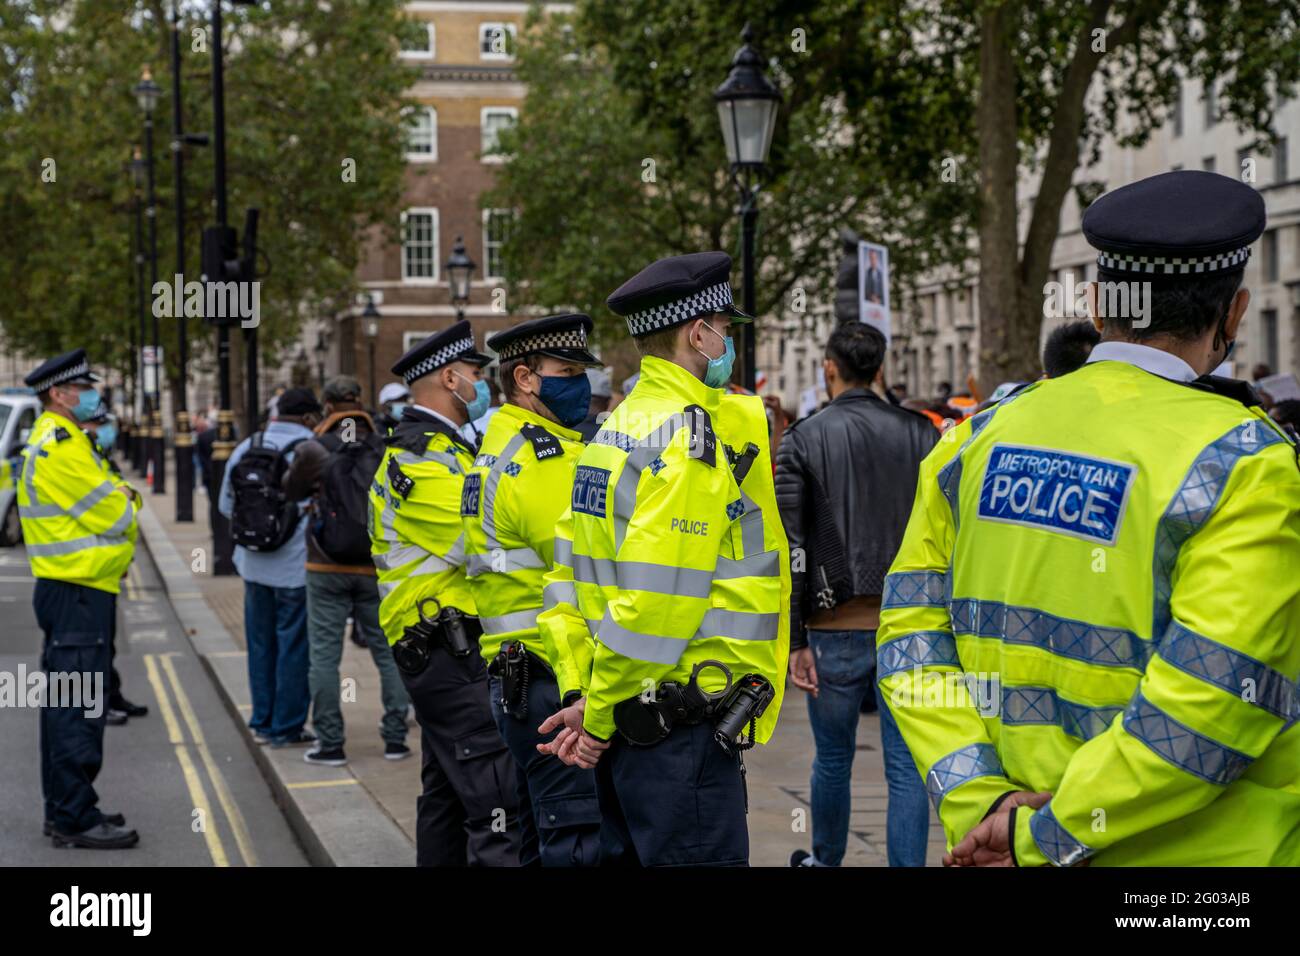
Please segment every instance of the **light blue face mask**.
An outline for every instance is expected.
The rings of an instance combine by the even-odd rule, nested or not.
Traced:
[[[408,403],[400,402],[391,403],[390,409],[390,413],[394,419],[400,419],[403,412],[408,407]]]
[[[468,403],[456,392],[452,393],[465,404],[469,420],[473,421],[481,417],[489,408],[491,395],[487,382],[481,379],[472,382],[476,393],[475,398]],[[458,377],[467,382],[472,381],[456,372]]]
[[[78,402],[72,409],[73,416],[79,421],[86,421],[95,413],[100,404],[100,395],[96,389],[92,388],[80,392]]]
[[[101,449],[111,453],[115,445],[117,434],[115,425],[109,424],[104,424],[99,427],[96,434],[96,440]]]
[[[730,381],[732,374],[735,357],[734,341],[730,335],[723,336],[714,329],[707,322],[703,325],[724,341],[724,353],[717,358],[711,358],[700,349],[695,349],[708,360],[708,364],[703,381],[706,386],[713,388],[722,388]]]

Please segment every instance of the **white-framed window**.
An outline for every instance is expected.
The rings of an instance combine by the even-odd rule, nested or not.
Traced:
[[[408,331],[403,334],[403,353],[408,352],[418,344],[434,334],[434,331]]]
[[[502,259],[502,250],[515,216],[515,211],[507,209],[488,209],[483,211],[483,255],[485,280],[498,280],[504,278],[504,271]]]
[[[480,58],[484,60],[513,60],[512,50],[516,36],[516,27],[515,23],[499,22],[484,22],[479,25],[479,36]]]
[[[418,19],[406,19],[402,26],[399,36],[399,59],[430,61],[435,58],[436,44],[435,26],[432,22]]]
[[[402,263],[402,278],[404,282],[416,284],[433,284],[439,281],[439,213],[436,207],[412,207],[403,212],[401,223]]]
[[[498,136],[501,130],[513,125],[517,119],[517,107],[493,106],[481,108],[481,157],[483,162],[492,163],[500,163],[504,161],[504,156],[493,154],[497,146]]]
[[[437,111],[433,106],[423,106],[410,107],[403,113],[407,123],[406,158],[407,162],[433,162],[437,160]]]

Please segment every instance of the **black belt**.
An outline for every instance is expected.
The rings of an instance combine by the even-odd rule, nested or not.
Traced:
[[[755,724],[775,695],[775,690],[769,681],[760,675],[748,674],[733,683],[731,670],[719,661],[707,660],[696,664],[687,685],[672,680],[661,683],[654,694],[646,692],[618,703],[614,709],[615,726],[629,743],[639,746],[652,746],[665,739],[677,725],[691,726],[709,720],[715,724],[715,739],[726,752],[752,748]],[[711,666],[726,674],[727,684],[721,691],[710,693],[699,687],[698,674]],[[741,741],[740,737],[747,724],[749,729],[749,741]]]
[[[393,646],[394,659],[400,670],[412,677],[424,671],[434,649],[440,646],[454,657],[464,658],[476,649],[482,630],[478,617],[466,614],[455,607],[442,607],[435,598],[427,597],[417,603],[419,622],[406,628],[402,636]],[[426,614],[424,608],[429,601],[439,607],[437,613],[431,617]]]

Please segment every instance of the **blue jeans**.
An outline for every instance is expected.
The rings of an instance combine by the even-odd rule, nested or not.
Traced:
[[[870,677],[876,662],[876,631],[807,631],[816,666],[819,695],[807,694],[810,719],[816,747],[811,783],[813,854],[819,865],[839,866],[846,850],[851,805],[850,782],[861,705],[867,694],[876,693]],[[888,791],[887,814],[887,858],[890,866],[925,866],[929,820],[929,808],[923,782],[884,698],[877,700],[881,723],[882,748]]]
[[[251,729],[274,739],[286,738],[301,732],[307,719],[310,700],[308,685],[309,658],[306,607],[306,587],[281,588],[245,581],[245,626],[252,711],[249,723]]]

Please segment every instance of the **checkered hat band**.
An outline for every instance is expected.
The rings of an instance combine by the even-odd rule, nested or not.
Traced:
[[[87,361],[83,361],[75,365],[64,369],[38,382],[32,387],[34,392],[38,393],[66,381],[90,374],[90,369]]]
[[[505,360],[534,352],[561,349],[585,349],[587,345],[585,331],[580,327],[573,329],[538,333],[506,344],[499,352],[500,359]]]
[[[1248,246],[1210,256],[1191,258],[1131,255],[1108,252],[1101,252],[1098,257],[1098,267],[1113,271],[1155,275],[1200,274],[1214,273],[1233,269],[1242,266],[1249,258],[1250,250]]]
[[[729,282],[724,281],[687,297],[629,315],[626,320],[630,333],[634,336],[641,336],[679,324],[702,314],[726,311],[733,303],[733,296]]]
[[[407,385],[454,360],[462,353],[474,350],[474,341],[472,337],[467,337],[448,344],[417,363],[403,373],[403,379]]]

